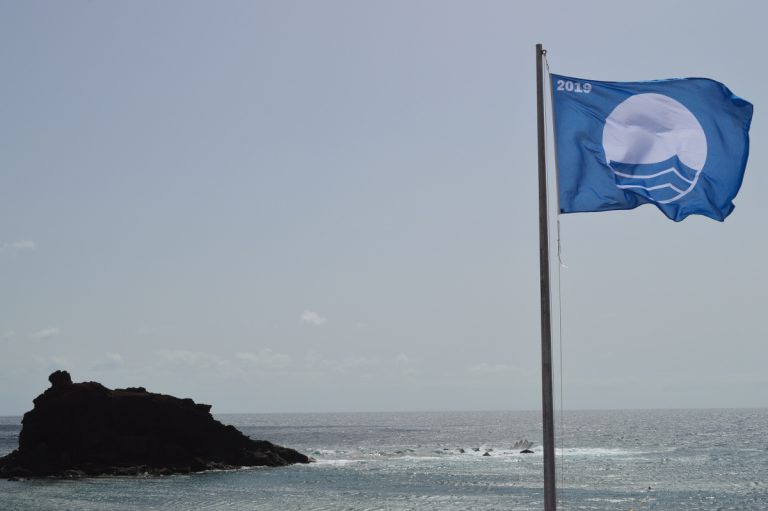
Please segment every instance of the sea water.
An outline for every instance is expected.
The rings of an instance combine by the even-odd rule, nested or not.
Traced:
[[[0,480],[0,510],[106,511],[111,510],[273,510],[277,511],[326,510],[462,510],[540,510],[543,506],[542,482],[541,419],[537,412],[449,412],[443,413],[265,414],[216,416],[224,423],[233,424],[249,436],[293,447],[317,459],[316,463],[279,468],[260,468],[158,477],[103,477],[76,479]],[[738,410],[572,411],[558,417],[557,477],[559,510],[659,510],[682,511],[768,510],[768,409]],[[0,418],[0,456],[16,448],[20,417]],[[534,454],[522,454],[511,446],[524,438],[534,442]]]

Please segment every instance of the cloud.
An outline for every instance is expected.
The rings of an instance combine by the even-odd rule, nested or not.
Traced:
[[[112,352],[108,352],[104,354],[103,358],[97,361],[93,366],[93,370],[114,370],[123,365],[123,357],[120,353]]]
[[[72,370],[72,366],[70,362],[66,357],[59,355],[54,355],[50,356],[35,356],[34,358],[35,362],[47,372],[51,372],[55,370],[62,370],[60,369]]]
[[[276,352],[270,349],[263,349],[258,352],[241,352],[236,354],[237,359],[248,363],[261,369],[272,370],[286,369],[294,365],[292,359],[289,355]]]
[[[49,338],[60,334],[61,330],[56,327],[49,327],[29,334],[28,337],[33,339],[40,340]]]
[[[318,371],[343,372],[354,370],[365,369],[367,370],[379,365],[379,359],[351,354],[338,358],[326,358],[312,351],[306,353],[305,364],[308,369]]]
[[[232,360],[217,355],[212,353],[178,349],[166,349],[156,351],[156,361],[163,370],[168,369],[189,375],[189,371],[198,371],[203,372],[207,375],[229,378],[238,378],[242,376],[243,372],[241,368],[234,364]]]
[[[405,354],[404,353],[400,353],[395,357],[395,361],[399,364],[410,364],[413,362],[412,359]]]
[[[37,245],[33,240],[16,240],[18,241],[7,242],[2,245],[2,248],[10,249],[15,250],[34,250]]]
[[[359,356],[351,355],[343,358],[339,360],[334,362],[335,366],[340,370],[344,370],[364,367],[368,367],[373,366],[378,364],[377,360],[368,358],[364,356]]]
[[[419,374],[415,366],[414,368],[415,360],[403,353],[399,353],[394,359],[395,364],[398,368],[399,372],[402,376],[414,376]]]
[[[109,361],[119,363],[123,361],[123,356],[119,353],[109,352],[105,354],[105,358]]]
[[[11,329],[7,329],[3,331],[3,332],[0,336],[0,338],[7,339],[9,339],[15,337],[15,333],[16,332]]]
[[[318,313],[313,311],[305,310],[300,317],[301,322],[313,325],[318,326],[324,325],[329,320]]]
[[[205,368],[219,367],[228,363],[219,357],[210,353],[185,350],[159,350],[157,353],[162,361],[175,365],[198,367]]]

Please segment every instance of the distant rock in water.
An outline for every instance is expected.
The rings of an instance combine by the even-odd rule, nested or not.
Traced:
[[[311,459],[295,450],[275,445],[267,441],[250,439],[232,426],[226,426],[214,419],[210,413],[211,405],[197,404],[192,400],[148,392],[142,387],[111,390],[96,382],[73,383],[67,371],[56,371],[49,376],[51,387],[34,400],[34,408],[23,416],[18,449],[0,459],[0,475],[5,477],[69,476],[110,474],[125,475],[145,473],[164,474],[194,472],[212,469],[224,469],[248,466],[281,466],[297,463],[309,463]]]
[[[511,448],[516,450],[519,449],[524,450],[522,451],[529,450],[534,444],[534,443],[526,439],[522,440],[518,440]]]

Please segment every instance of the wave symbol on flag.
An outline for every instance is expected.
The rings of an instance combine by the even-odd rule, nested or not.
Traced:
[[[707,158],[707,141],[704,131],[696,118],[685,106],[668,96],[652,93],[632,95],[616,107],[607,118],[603,131],[603,147],[608,165],[613,169],[617,187],[640,194],[655,202],[662,204],[673,202],[688,194],[696,185]]]

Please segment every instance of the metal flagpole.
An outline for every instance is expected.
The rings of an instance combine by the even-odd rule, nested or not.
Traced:
[[[545,128],[542,62],[545,51],[541,44],[536,44],[537,121],[538,143],[539,222],[541,334],[543,440],[544,482],[544,511],[556,511],[555,462],[554,437],[554,420],[552,368],[549,256],[546,167],[545,156]]]

